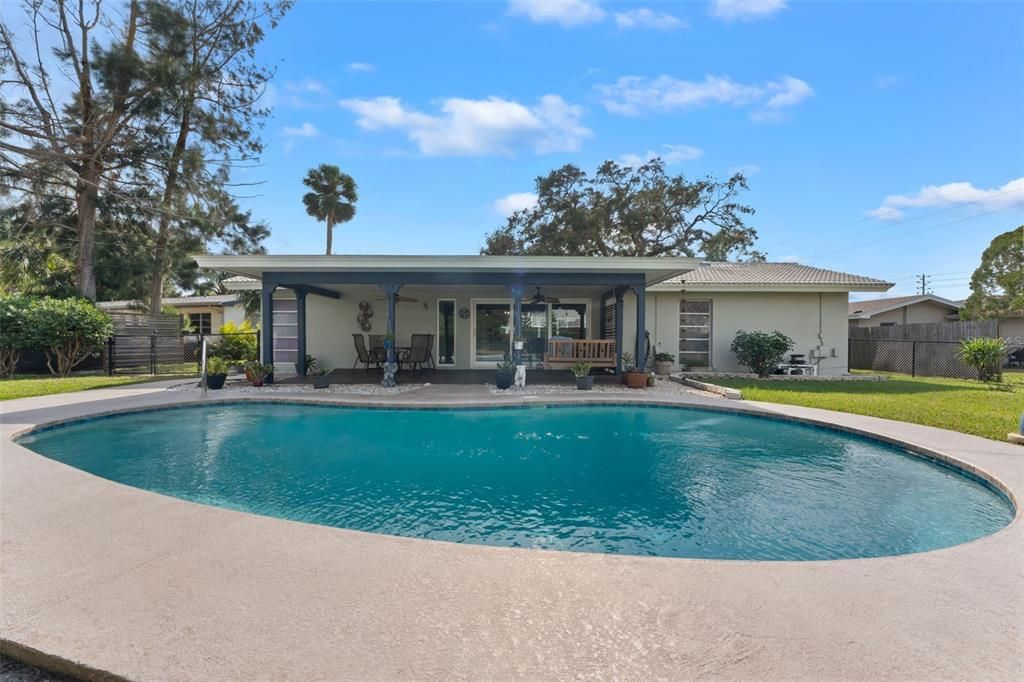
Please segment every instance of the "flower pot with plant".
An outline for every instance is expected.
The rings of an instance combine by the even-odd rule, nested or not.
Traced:
[[[634,362],[634,356],[627,352],[622,354],[622,359],[624,367],[623,376],[623,380],[626,386],[630,388],[645,388],[647,385],[647,374],[642,370],[637,368]]]
[[[224,359],[217,357],[212,357],[207,359],[206,370],[206,383],[208,388],[212,390],[219,390],[223,388],[228,372],[228,364]]]
[[[272,364],[264,364],[257,362],[248,362],[244,368],[245,375],[254,387],[261,387],[272,375],[274,369]]]
[[[523,350],[525,341],[524,337],[521,335],[517,335],[514,339],[514,349],[518,351]]]
[[[311,371],[309,375],[312,379],[312,384],[315,389],[325,389],[329,388],[329,380],[330,370],[326,368],[318,368]]]
[[[570,369],[576,379],[576,385],[578,390],[591,390],[593,386],[594,377],[589,375],[593,366],[589,363],[579,361],[572,365]]]
[[[495,379],[496,388],[503,390],[510,388],[515,380],[516,367],[514,362],[506,355],[505,359],[497,364]]]
[[[660,352],[655,355],[654,371],[658,376],[666,376],[670,374],[675,357],[670,353]]]

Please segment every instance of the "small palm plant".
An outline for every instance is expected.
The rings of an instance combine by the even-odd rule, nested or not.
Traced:
[[[311,190],[303,196],[303,202],[309,215],[326,224],[326,255],[332,255],[333,229],[336,224],[349,221],[354,217],[357,198],[357,185],[352,177],[342,172],[336,165],[323,164],[316,168],[309,170],[302,182]]]
[[[992,381],[998,382],[1002,380],[1002,363],[1008,351],[1005,340],[1001,338],[976,337],[960,341],[960,356],[964,362],[977,370],[979,380],[987,382]]]

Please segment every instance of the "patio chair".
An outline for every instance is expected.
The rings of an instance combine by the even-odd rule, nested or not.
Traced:
[[[379,358],[382,363],[386,361],[387,353],[384,344],[384,336],[379,334],[369,334],[369,340],[370,350],[372,354]]]
[[[412,334],[411,339],[411,345],[408,353],[404,360],[409,365],[411,370],[414,372],[417,366],[423,371],[424,365],[429,363],[432,368],[434,366],[432,353],[432,349],[434,334]]]
[[[353,333],[353,338],[357,355],[357,360],[353,363],[353,371],[360,362],[364,365],[364,370],[368,372],[371,363],[375,365],[375,369],[380,370],[382,362],[381,357],[374,351],[367,351],[364,335],[360,333]]]

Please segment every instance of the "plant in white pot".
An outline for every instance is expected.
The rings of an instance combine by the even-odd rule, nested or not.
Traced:
[[[654,368],[655,374],[662,376],[666,376],[670,374],[674,361],[674,357],[671,353],[659,352],[654,356]]]
[[[590,375],[592,367],[590,363],[579,361],[572,365],[570,369],[576,380],[576,385],[578,390],[591,390],[593,386],[594,377]]]

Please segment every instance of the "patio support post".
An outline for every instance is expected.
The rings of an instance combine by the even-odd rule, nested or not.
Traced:
[[[296,299],[297,321],[297,357],[296,368],[297,374],[304,376],[308,373],[305,360],[307,352],[306,308],[306,299],[307,293],[305,289],[296,287],[295,291]]]
[[[637,370],[641,372],[645,371],[646,363],[646,322],[645,320],[646,308],[645,298],[646,288],[645,282],[633,287],[636,297],[636,349],[635,358]]]
[[[390,283],[379,285],[385,295],[387,312],[386,331],[391,343],[386,343],[387,358],[384,364],[384,375],[381,383],[382,387],[390,388],[396,386],[395,374],[398,367],[395,345],[396,339],[396,298],[402,285]]]
[[[262,283],[261,298],[261,363],[271,365],[273,361],[273,295],[276,285],[264,279]]]
[[[614,290],[615,296],[615,333],[616,355],[616,374],[621,375],[623,368],[623,311],[624,295],[625,289],[622,287],[618,287]]]
[[[512,315],[513,329],[513,358],[516,365],[520,365],[522,361],[522,350],[516,347],[515,343],[522,335],[522,298],[524,287],[519,284],[509,286],[509,291],[513,299]]]

